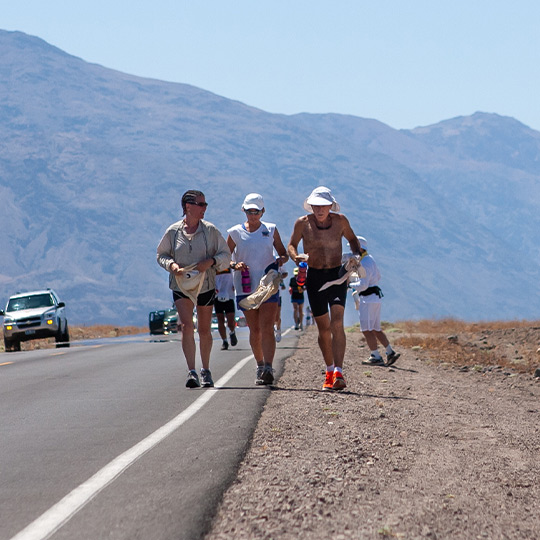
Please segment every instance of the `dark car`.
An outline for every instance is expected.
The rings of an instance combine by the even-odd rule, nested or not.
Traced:
[[[151,335],[178,333],[178,315],[175,307],[170,309],[150,312],[149,317],[149,331]]]

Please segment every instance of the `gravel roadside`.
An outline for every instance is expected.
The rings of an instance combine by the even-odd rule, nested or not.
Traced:
[[[344,374],[349,387],[341,393],[321,392],[323,361],[316,344],[316,331],[312,326],[301,336],[296,353],[286,361],[285,370],[269,398],[235,482],[225,493],[207,540],[240,539],[350,539],[394,538],[459,539],[539,539],[540,469],[540,384],[530,375],[514,374],[498,369],[482,372],[424,361],[413,349],[398,348],[403,355],[392,368],[365,366],[360,361],[367,356],[361,332],[349,332]]]

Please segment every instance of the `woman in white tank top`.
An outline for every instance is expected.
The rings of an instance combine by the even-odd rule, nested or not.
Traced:
[[[227,243],[232,254],[231,266],[234,271],[234,284],[237,303],[256,289],[262,276],[272,267],[276,269],[287,262],[288,256],[275,224],[260,221],[265,211],[263,197],[255,193],[246,195],[242,208],[246,215],[246,221],[229,229]],[[250,332],[250,343],[257,365],[256,385],[271,385],[274,380],[272,365],[276,347],[274,328],[278,307],[279,292],[261,305],[258,309],[244,310],[238,306],[244,313]],[[248,281],[251,288],[245,290]],[[250,273],[248,279],[246,270]],[[274,257],[277,251],[278,257]]]

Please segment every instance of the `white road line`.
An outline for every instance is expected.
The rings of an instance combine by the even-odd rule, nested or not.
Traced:
[[[48,538],[70,519],[101,491],[112,482],[139,458],[166,438],[201,409],[216,393],[216,389],[223,386],[255,356],[251,355],[240,361],[215,383],[215,388],[206,390],[200,397],[181,413],[173,419],[137,444],[116,458],[86,481],[76,488],[11,539],[12,540],[44,540]]]

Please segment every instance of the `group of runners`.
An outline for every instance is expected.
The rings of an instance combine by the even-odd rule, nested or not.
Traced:
[[[273,362],[276,348],[276,323],[279,319],[280,301],[279,285],[281,268],[290,258],[297,266],[289,283],[295,314],[295,329],[303,327],[302,302],[297,301],[305,288],[309,303],[310,319],[317,325],[319,346],[326,366],[323,390],[341,390],[347,387],[343,372],[346,339],[344,327],[344,313],[348,288],[352,288],[358,299],[361,328],[370,349],[369,363],[391,365],[400,356],[392,348],[380,326],[380,298],[382,294],[377,285],[380,276],[374,260],[368,255],[366,238],[356,236],[346,216],[338,212],[340,208],[329,188],[320,185],[304,200],[304,209],[309,213],[297,219],[287,248],[283,243],[276,225],[262,220],[265,210],[263,197],[256,193],[247,194],[242,205],[245,220],[227,230],[226,240],[213,224],[203,219],[208,205],[203,192],[189,189],[182,197],[183,218],[168,227],[157,249],[157,261],[169,274],[169,284],[179,316],[182,332],[182,348],[188,368],[187,388],[214,386],[209,364],[212,345],[211,318],[215,306],[224,349],[228,347],[225,328],[227,322],[231,347],[237,344],[233,311],[232,320],[227,320],[231,301],[243,312],[249,329],[249,342],[257,364],[255,384],[270,385],[274,382]],[[199,375],[195,368],[196,347],[194,335],[193,308],[197,311],[197,327],[202,368]],[[307,262],[308,268],[305,286],[299,287],[296,281],[297,267],[302,262]],[[349,254],[342,254],[342,238],[347,240],[351,249]],[[386,363],[378,352],[377,341],[386,349]],[[298,251],[301,242],[303,253]]]

